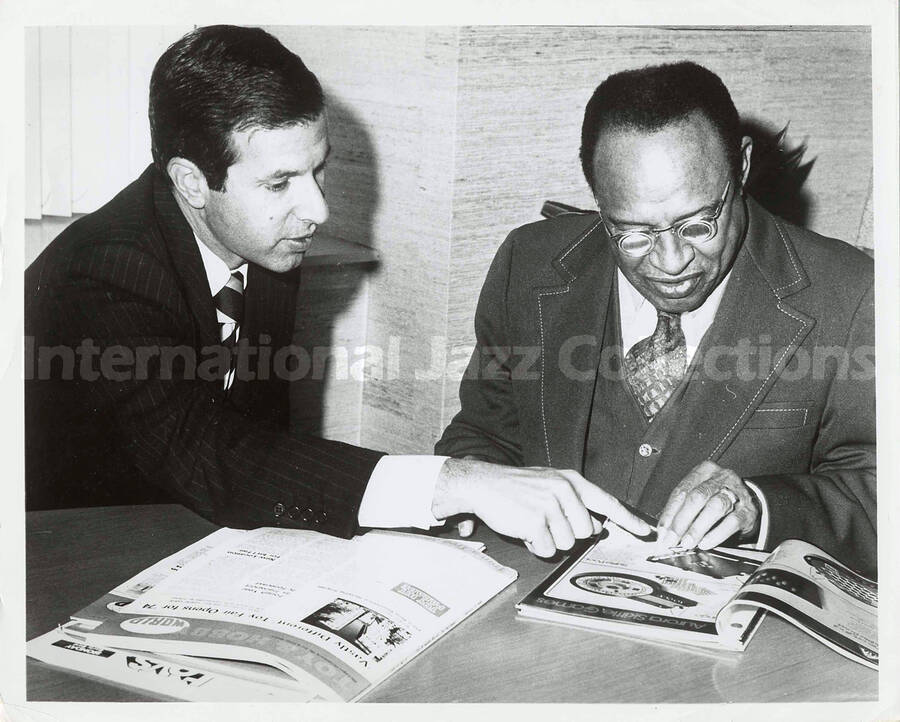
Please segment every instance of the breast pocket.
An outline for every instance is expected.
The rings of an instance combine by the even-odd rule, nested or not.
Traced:
[[[754,412],[746,423],[745,428],[766,429],[779,429],[801,427],[807,424],[812,417],[814,404],[807,402],[770,402],[761,404]]]

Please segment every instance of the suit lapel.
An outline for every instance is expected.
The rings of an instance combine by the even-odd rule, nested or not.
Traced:
[[[155,211],[165,244],[172,259],[181,292],[186,299],[198,329],[198,347],[220,343],[216,313],[203,263],[193,232],[175,200],[165,180],[153,170],[153,199]]]
[[[231,390],[232,401],[247,408],[252,402],[255,394],[261,393],[264,387],[271,387],[271,384],[248,383],[248,379],[264,379],[271,377],[271,355],[292,342],[292,334],[296,318],[296,304],[298,273],[277,274],[250,263],[248,267],[248,276],[245,293],[244,315],[239,346],[248,345],[254,350],[247,355],[243,366],[250,374],[247,380],[237,376]],[[266,347],[268,361],[261,358]],[[266,368],[260,371],[260,363],[266,364]]]
[[[253,346],[283,346],[290,343],[295,320],[297,281],[297,274],[277,274],[250,263],[248,270],[248,277],[245,295],[244,317],[240,336]],[[255,366],[257,359],[255,355],[250,358],[251,366]]]
[[[609,296],[615,264],[602,250],[603,236],[598,219],[554,259],[553,266],[564,282],[558,285],[535,287],[533,291],[540,331],[540,384],[541,432],[543,438],[546,464],[550,466],[580,469],[583,463],[584,449]]]
[[[647,483],[642,507],[661,508],[675,484],[695,465],[705,459],[717,460],[750,418],[815,324],[814,320],[789,305],[785,298],[809,285],[809,281],[786,234],[775,219],[749,199],[750,219],[746,239],[736,261],[714,321],[698,349],[692,378],[688,382],[666,447]]]

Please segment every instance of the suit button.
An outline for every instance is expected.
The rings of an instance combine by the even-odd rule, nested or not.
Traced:
[[[638,449],[638,453],[643,457],[648,457],[653,453],[653,449],[650,445],[646,443],[642,443]]]
[[[300,510],[297,506],[293,506],[288,510],[288,515],[291,520],[297,520],[301,514]]]
[[[282,516],[285,512],[285,508],[283,504],[279,502],[274,505],[273,512],[275,517],[278,518]]]
[[[302,512],[300,518],[303,523],[308,523],[312,520],[313,516],[313,510],[307,506]]]
[[[316,513],[313,519],[314,523],[318,525],[324,523],[327,519],[327,514],[324,510]]]

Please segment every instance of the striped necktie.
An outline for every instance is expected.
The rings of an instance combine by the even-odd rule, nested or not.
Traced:
[[[243,318],[244,296],[244,279],[241,271],[233,271],[226,284],[214,297],[215,306],[229,321],[220,320],[220,340],[227,348],[233,348],[236,342],[239,328]]]
[[[664,405],[680,382],[686,370],[686,342],[681,326],[680,314],[658,311],[658,323],[652,335],[637,342],[627,353],[624,360],[625,375],[647,420],[651,421]]]

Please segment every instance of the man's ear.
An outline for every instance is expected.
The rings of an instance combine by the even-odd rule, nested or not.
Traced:
[[[167,164],[167,172],[175,190],[189,205],[198,210],[205,207],[209,193],[209,189],[204,174],[195,163],[187,159],[179,157],[172,157]]]
[[[741,155],[741,185],[745,189],[750,170],[753,142],[752,138],[748,136],[743,136],[742,140]]]

